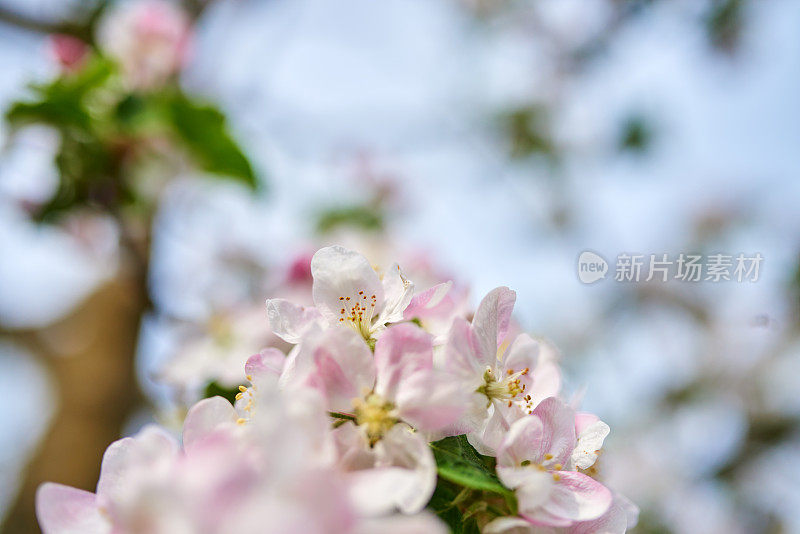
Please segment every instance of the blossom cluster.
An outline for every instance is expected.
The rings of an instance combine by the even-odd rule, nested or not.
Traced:
[[[234,404],[221,397],[204,398],[190,409],[183,424],[182,443],[161,428],[150,426],[109,446],[104,457],[96,494],[50,483],[40,487],[36,509],[44,534],[89,533],[213,533],[246,532],[291,533],[446,532],[453,519],[485,533],[623,533],[636,522],[637,507],[596,480],[595,463],[610,428],[595,415],[581,412],[560,398],[561,375],[552,347],[520,331],[511,318],[516,294],[503,286],[486,295],[472,315],[465,312],[450,281],[418,292],[396,264],[386,270],[373,267],[365,257],[340,246],[321,248],[311,260],[313,306],[302,306],[281,298],[266,301],[271,330],[292,346],[288,354],[269,347],[246,360],[246,384],[241,385]]]

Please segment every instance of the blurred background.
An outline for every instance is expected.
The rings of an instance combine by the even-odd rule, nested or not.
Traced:
[[[375,263],[399,262],[419,287],[450,277],[472,304],[494,286],[507,285],[518,291],[516,314],[522,326],[559,347],[567,392],[582,397],[582,408],[598,413],[613,428],[600,461],[600,477],[643,508],[636,533],[800,533],[800,106],[800,1],[780,0],[191,0],[185,2],[57,0],[1,0],[0,10],[0,106],[6,115],[0,130],[0,511],[7,534],[36,532],[32,494],[45,479],[93,490],[105,446],[151,420],[178,427],[188,405],[205,395],[230,392],[242,378],[241,362],[267,344],[279,345],[269,332],[262,303],[269,297],[310,298],[309,256],[320,246],[337,242],[362,251]],[[762,255],[758,281],[614,281],[615,261],[620,254]],[[598,253],[611,264],[606,278],[588,286],[577,277],[577,258],[585,249]]]

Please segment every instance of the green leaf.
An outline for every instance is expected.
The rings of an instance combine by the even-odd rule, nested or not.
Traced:
[[[447,524],[453,534],[463,534],[463,527],[462,516],[459,509],[454,503],[457,499],[459,495],[458,488],[439,477],[435,491],[427,507]]]
[[[113,72],[113,64],[99,57],[94,57],[80,72],[62,75],[49,83],[30,86],[33,94],[31,99],[13,104],[6,113],[6,117],[13,126],[21,123],[40,122],[59,128],[77,128],[84,131],[90,130],[92,125],[92,117],[86,106],[87,96],[96,89],[104,85]]]
[[[473,489],[488,491],[504,495],[513,494],[510,490],[503,486],[493,471],[489,468],[484,460],[469,443],[465,435],[449,437],[430,444],[432,450],[437,463],[438,476],[455,483]]]
[[[215,381],[213,381],[206,386],[204,393],[203,398],[208,398],[216,396],[220,396],[228,400],[232,405],[235,401],[235,398],[239,391],[238,387],[229,388],[221,385]]]
[[[201,168],[208,172],[232,178],[243,183],[254,190],[258,187],[256,176],[248,159],[229,133],[224,115],[209,104],[197,102],[180,93],[175,93],[168,99],[167,104],[171,125],[177,136],[184,144]]]
[[[324,211],[319,215],[316,226],[317,232],[323,234],[342,227],[350,227],[370,231],[381,231],[384,227],[384,222],[383,217],[379,210],[368,206],[355,205],[351,206],[329,209]]]

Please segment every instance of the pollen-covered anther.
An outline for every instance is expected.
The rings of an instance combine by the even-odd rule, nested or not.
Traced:
[[[385,433],[395,425],[398,421],[393,404],[385,400],[379,395],[374,393],[370,393],[363,398],[357,398],[353,400],[354,410],[356,420],[356,424],[363,428],[370,444],[373,445],[382,438]]]

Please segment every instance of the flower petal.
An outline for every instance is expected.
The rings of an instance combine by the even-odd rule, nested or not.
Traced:
[[[400,418],[423,432],[434,433],[442,430],[456,422],[465,410],[469,393],[461,388],[458,383],[454,383],[448,375],[432,370],[422,370],[406,376],[397,389],[395,401]]]
[[[493,365],[496,354],[496,350],[489,355],[481,351],[476,342],[470,324],[462,318],[456,318],[453,322],[444,349],[444,368],[456,378],[464,382],[465,386],[473,390],[480,386],[483,381],[483,375],[487,366]]]
[[[133,478],[139,474],[167,470],[180,450],[177,441],[170,435],[156,426],[148,425],[141,430],[136,436],[121,439],[111,444],[106,450],[102,459],[101,472],[97,487],[97,497],[103,501],[119,501],[133,483]]]
[[[333,324],[343,317],[341,309],[345,308],[347,316],[354,305],[366,305],[370,317],[376,316],[382,311],[385,299],[384,290],[378,275],[364,256],[340,246],[323,247],[312,257],[311,268],[314,280],[312,292],[315,305],[323,316]],[[373,295],[375,305],[373,309]]]
[[[594,415],[590,414],[581,413],[576,415],[576,431],[578,434],[577,443],[571,457],[571,465],[579,469],[587,469],[594,464],[598,456],[597,452],[602,448],[604,440],[610,432],[609,426]]]
[[[344,328],[334,328],[325,331],[312,342],[310,347],[304,347],[298,354],[296,360],[298,368],[304,358],[310,358],[314,368],[307,380],[307,384],[320,390],[325,398],[328,410],[348,412],[352,411],[352,399],[363,395],[375,386],[375,366],[371,352],[360,336],[350,329]]]
[[[479,395],[482,399],[481,406],[481,410],[484,417],[481,425],[478,429],[468,433],[468,440],[479,453],[488,456],[497,456],[497,451],[508,432],[512,421],[505,417],[505,413],[498,407],[497,403],[493,403],[490,416],[486,418],[485,396]]]
[[[526,516],[531,513],[538,513],[551,497],[555,484],[553,477],[550,473],[531,466],[526,467],[498,467],[497,472],[500,479],[506,486],[514,489],[520,515]]]
[[[376,515],[389,512],[396,508],[406,514],[416,513],[423,509],[430,499],[436,484],[436,467],[433,455],[425,439],[401,423],[392,427],[374,447],[374,467],[351,472],[348,476],[351,486],[351,494],[358,509],[369,515]]]
[[[527,369],[525,373],[519,376],[520,387],[524,387],[524,395],[527,395],[533,389],[534,379],[534,373],[538,362],[539,348],[538,342],[526,334],[520,334],[514,341],[507,353],[503,359],[501,367],[503,371],[511,373],[517,373]]]
[[[183,446],[188,453],[217,429],[227,426],[233,426],[238,418],[237,412],[229,401],[219,396],[204,399],[195,404],[187,413],[183,427]]]
[[[266,303],[268,316],[271,329],[277,335],[289,343],[295,344],[299,342],[304,332],[308,329],[310,325],[317,321],[322,317],[319,311],[315,308],[298,306],[284,299],[269,299]]]
[[[385,304],[381,314],[379,322],[382,324],[398,322],[403,320],[405,311],[412,299],[414,291],[414,284],[405,277],[397,264],[395,264],[384,274],[382,282],[385,299]]]
[[[542,436],[540,456],[536,461],[540,463],[544,460],[545,455],[553,455],[550,459],[551,464],[558,464],[567,465],[570,459],[576,443],[574,411],[565,403],[556,397],[549,397],[541,402],[533,411],[533,415],[541,419],[544,431]]]
[[[287,359],[285,354],[279,350],[274,348],[267,348],[249,358],[245,365],[245,371],[247,379],[254,385],[267,384],[277,384],[278,379],[283,371]]]
[[[624,534],[629,527],[633,527],[633,524],[629,525],[627,514],[624,506],[615,498],[608,511],[598,518],[590,521],[579,522],[571,526],[568,530],[568,534]]]
[[[497,351],[497,347],[504,341],[509,328],[511,316],[516,298],[516,293],[506,287],[498,287],[487,294],[477,308],[472,324],[477,342],[484,353],[494,356]]]
[[[426,317],[442,303],[453,285],[452,281],[438,284],[414,296],[404,311],[404,318],[410,320],[419,317]]]
[[[431,513],[425,512],[413,515],[403,515],[397,514],[387,517],[369,519],[361,522],[355,529],[354,534],[373,534],[377,533],[386,534],[448,534],[449,530],[444,523]]]
[[[414,373],[421,370],[431,369],[433,364],[433,344],[431,336],[421,329],[412,324],[400,324],[387,329],[375,344],[374,360],[377,374],[376,381],[376,392],[388,400],[393,400],[397,393],[397,389],[405,378]]]
[[[499,517],[486,524],[483,530],[483,534],[550,534],[545,531],[542,533],[528,521],[519,517],[513,516],[507,516],[505,517]]]
[[[102,516],[98,508],[95,494],[74,488],[54,483],[43,483],[36,492],[36,514],[43,534],[105,534],[111,532],[111,524],[106,518]]]
[[[608,510],[612,502],[612,494],[606,487],[590,477],[581,473],[569,471],[559,471],[555,473],[558,477],[548,500],[542,507],[543,515],[533,514],[529,518],[539,518],[543,519],[547,516],[564,519],[570,522],[575,521],[586,521],[598,518]]]
[[[540,463],[539,453],[546,430],[541,420],[537,417],[527,416],[514,422],[497,450],[497,465],[504,467],[518,467],[525,462]]]

